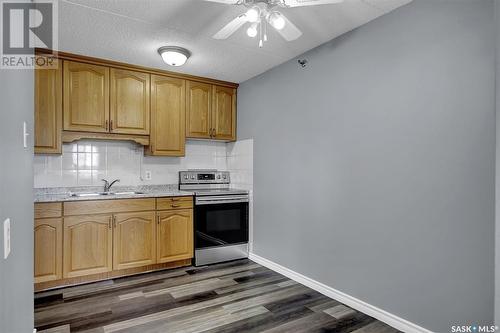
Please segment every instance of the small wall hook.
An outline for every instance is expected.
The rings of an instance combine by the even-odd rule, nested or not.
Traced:
[[[305,59],[299,59],[298,62],[301,67],[304,68],[307,66],[305,65],[309,62]]]

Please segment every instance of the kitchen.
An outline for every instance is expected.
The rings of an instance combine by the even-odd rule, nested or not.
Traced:
[[[498,96],[497,89],[500,3],[495,0],[201,0],[143,1],[41,0],[34,3],[2,0],[3,11],[30,8],[48,17],[41,2],[49,3],[58,31],[51,45],[32,27],[39,41],[32,51],[39,65],[35,68],[0,68],[2,112],[2,160],[0,214],[3,256],[0,262],[0,332],[304,332],[449,332],[459,325],[478,330],[500,323],[498,220],[495,198]]]

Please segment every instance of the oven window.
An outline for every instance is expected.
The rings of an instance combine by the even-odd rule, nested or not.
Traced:
[[[248,203],[231,203],[227,204],[199,205],[195,207],[195,246],[197,249],[217,246],[230,245],[248,242]]]

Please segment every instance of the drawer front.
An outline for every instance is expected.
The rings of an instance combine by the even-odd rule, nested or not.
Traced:
[[[187,197],[172,197],[158,198],[157,201],[157,210],[162,210],[181,209],[192,208],[193,206],[193,198],[194,197],[191,196]]]
[[[62,215],[62,203],[60,202],[55,202],[53,203],[35,203],[34,208],[34,218],[50,218],[61,217]]]
[[[70,202],[64,203],[64,212],[65,216],[77,215],[100,214],[126,212],[148,211],[155,210],[155,198],[147,198],[145,199],[129,199],[107,200],[90,201]]]

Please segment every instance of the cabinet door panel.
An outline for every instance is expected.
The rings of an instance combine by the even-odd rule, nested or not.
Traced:
[[[187,209],[183,210],[175,210],[162,212],[158,213],[157,244],[157,262],[160,263],[192,258],[194,253],[193,232],[193,218],[191,209]]]
[[[62,250],[63,241],[62,236],[62,218],[53,218],[51,219],[36,219],[34,227],[34,275],[35,283],[44,282],[61,279],[62,277],[62,261],[63,257]]]
[[[61,139],[62,121],[62,61],[60,61],[57,69],[39,69],[35,70],[35,126],[34,131],[35,137],[34,141],[35,153],[47,153],[58,154],[62,153],[62,143]]]
[[[108,132],[109,128],[109,68],[102,66],[66,61],[63,64],[64,70],[64,130],[98,132]]]
[[[113,243],[111,223],[112,215],[86,215],[82,216],[68,217],[64,218],[64,263],[63,267],[64,273],[64,278],[68,278],[112,271],[112,241]]]
[[[115,69],[110,69],[110,75],[111,79],[110,100],[111,117],[110,124],[111,133],[149,135],[150,113],[150,75],[145,73]]]
[[[156,261],[156,235],[155,212],[141,212],[139,213],[123,213],[114,215],[114,234],[113,269],[117,270],[154,264]]]
[[[184,156],[185,152],[185,80],[160,76],[152,76],[151,114],[152,120],[152,126],[150,139],[151,141],[148,153],[153,155],[162,156]]]
[[[211,128],[212,90],[212,85],[208,84],[195,82],[191,81],[187,81],[187,100],[186,113],[187,117],[186,122],[186,136],[190,138],[211,138]]]
[[[236,90],[231,88],[216,86],[213,89],[214,93],[212,115],[212,126],[215,132],[215,138],[223,140],[236,140]]]

